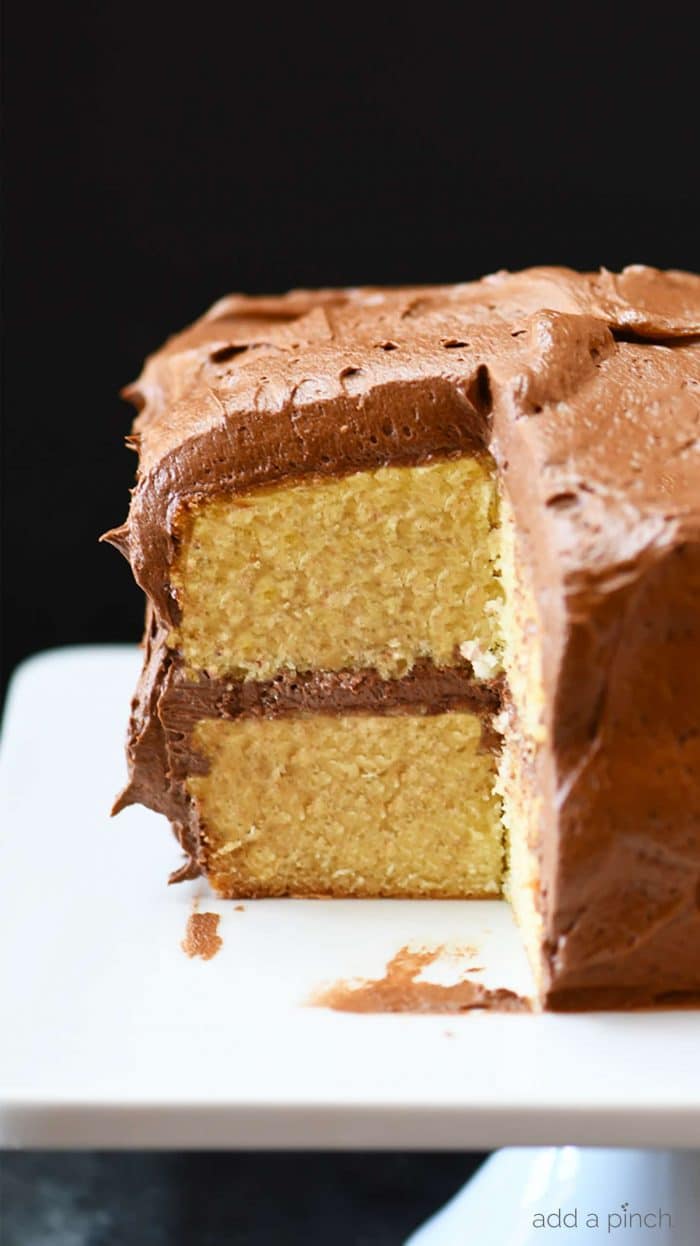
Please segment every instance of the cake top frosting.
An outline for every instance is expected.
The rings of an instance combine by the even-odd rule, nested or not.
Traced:
[[[513,274],[502,271],[477,282],[437,287],[295,291],[279,297],[228,296],[148,360],[141,378],[125,392],[140,409],[130,441],[139,452],[139,474],[127,524],[108,535],[129,556],[136,575],[166,619],[178,609],[165,587],[179,510],[217,492],[238,491],[307,473],[329,475],[388,462],[419,462],[436,455],[489,449],[503,468],[514,452],[528,460],[527,478],[513,484],[531,508],[546,512],[559,570],[602,580],[682,527],[696,529],[700,519],[700,276],[633,265],[620,273],[579,274],[564,268],[536,268]]]
[[[460,383],[473,360],[500,361],[503,378],[533,367],[545,372],[543,397],[556,399],[555,368],[572,389],[581,363],[574,335],[560,333],[547,344],[544,333],[519,341],[532,318],[549,311],[554,326],[560,317],[595,318],[617,333],[663,342],[700,335],[700,277],[684,272],[663,272],[637,264],[619,273],[580,274],[564,268],[535,268],[518,273],[499,272],[476,282],[437,287],[300,290],[276,297],[233,295],[221,299],[194,325],[173,337],[148,361],[141,378],[124,392],[141,409],[133,430],[141,457],[140,470],[145,475],[173,449],[244,410],[259,419],[351,397],[361,400],[370,390],[441,377]]]

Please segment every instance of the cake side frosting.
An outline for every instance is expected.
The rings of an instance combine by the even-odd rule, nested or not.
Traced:
[[[511,407],[496,409],[492,446],[513,511],[541,635],[542,739],[531,755],[531,787],[539,801],[540,907],[544,914],[544,982],[550,1006],[565,1008],[651,1004],[700,995],[700,600],[700,350],[696,341],[643,344],[636,340],[590,341],[597,366],[586,382],[565,393],[569,328],[542,312],[531,327],[535,348],[543,340],[558,398],[543,403],[542,369],[527,376]]]

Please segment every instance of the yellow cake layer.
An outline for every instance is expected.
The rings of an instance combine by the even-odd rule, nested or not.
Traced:
[[[461,655],[472,661],[478,678],[487,678],[499,668],[497,659],[501,589],[498,571],[497,501],[493,474],[486,460],[466,457],[418,466],[384,467],[335,479],[316,479],[208,502],[187,516],[182,524],[182,545],[172,578],[181,608],[181,626],[170,634],[169,643],[181,650],[189,669],[242,679],[266,680],[282,670],[376,668],[385,679],[405,674],[421,656],[445,666]]]
[[[209,761],[209,773],[190,777],[186,784],[201,817],[205,839],[205,869],[213,886],[224,896],[268,895],[403,896],[464,897],[500,894],[503,861],[499,800],[494,794],[494,756],[480,747],[481,725],[477,716],[459,711],[438,715],[342,716],[317,715],[277,719],[201,720],[194,729],[193,746]]]

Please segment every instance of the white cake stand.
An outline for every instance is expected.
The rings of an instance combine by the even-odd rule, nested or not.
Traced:
[[[505,1149],[495,1152],[451,1201],[408,1239],[406,1246],[460,1246],[477,1241],[483,1246],[532,1246],[544,1242],[557,1246],[573,1242],[582,1246],[619,1242],[665,1246],[692,1246],[700,1240],[700,1155],[696,1152],[566,1147]]]
[[[540,1241],[671,1242],[694,1246],[700,1221],[698,1156],[693,1152],[586,1149],[593,1147],[700,1148],[700,1012],[579,1015],[356,1016],[307,1006],[314,987],[341,978],[378,976],[403,945],[444,946],[453,953],[436,973],[473,971],[472,980],[528,992],[530,975],[507,905],[500,902],[387,902],[258,901],[239,907],[214,899],[200,881],[168,889],[164,880],[179,858],[164,822],[139,807],[111,821],[107,809],[124,779],[123,736],[140,657],[135,648],[73,648],[38,656],[20,668],[10,693],[0,754],[0,984],[7,1020],[0,1029],[0,1145],[45,1147],[505,1149],[497,1152],[452,1203],[412,1239],[415,1243],[525,1246]],[[209,962],[187,959],[180,946],[194,903],[220,916],[221,951]],[[607,1215],[624,1213],[668,1212],[675,1226],[607,1228]],[[534,1227],[534,1215],[579,1208],[578,1225]],[[605,1229],[586,1228],[583,1211],[606,1216]]]

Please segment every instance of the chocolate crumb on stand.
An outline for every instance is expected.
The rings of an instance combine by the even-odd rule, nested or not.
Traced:
[[[183,950],[189,958],[199,957],[204,960],[209,960],[214,957],[223,945],[223,941],[218,932],[220,916],[212,912],[199,912],[195,910],[190,915],[188,919],[185,936],[181,945]]]

